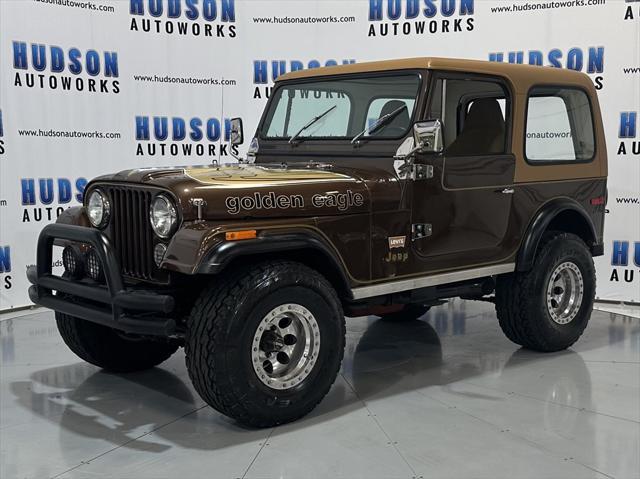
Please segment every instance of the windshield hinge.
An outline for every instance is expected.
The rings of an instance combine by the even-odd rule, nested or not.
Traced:
[[[434,167],[431,165],[416,164],[414,163],[411,167],[411,171],[410,178],[415,181],[419,180],[423,180],[433,178],[434,174]]]

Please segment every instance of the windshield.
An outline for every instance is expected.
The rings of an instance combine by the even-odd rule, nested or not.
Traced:
[[[295,84],[289,83],[275,90],[261,129],[263,138],[278,139],[293,139],[301,140],[306,138],[321,139],[351,139],[366,129],[370,129],[361,138],[399,138],[405,135],[410,127],[420,83],[420,76],[414,72],[410,74],[384,75],[366,77],[308,81]],[[395,114],[379,128],[371,128],[380,118],[391,113]]]

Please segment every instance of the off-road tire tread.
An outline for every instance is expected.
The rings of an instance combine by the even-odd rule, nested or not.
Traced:
[[[496,288],[496,300],[495,307],[500,326],[507,337],[513,342],[526,348],[544,352],[550,352],[564,349],[577,341],[586,328],[587,322],[585,322],[582,328],[569,345],[558,346],[558,343],[540,333],[533,310],[535,306],[535,296],[531,294],[534,282],[538,275],[546,273],[534,265],[531,270],[498,276]],[[558,254],[558,247],[573,247],[582,248],[588,252],[588,248],[582,239],[576,235],[564,232],[551,231],[544,234],[538,247],[536,258],[544,258],[549,255]],[[593,308],[593,298],[584,297],[583,301],[588,301],[588,307],[584,314],[589,316]],[[590,259],[592,268],[594,262]],[[586,282],[591,278],[584,278]]]
[[[243,424],[255,427],[272,427],[274,422],[257,419],[252,413],[244,397],[236,397],[232,387],[233,375],[227,374],[225,346],[222,342],[224,322],[219,320],[228,311],[232,311],[235,305],[246,299],[247,291],[243,284],[251,284],[266,276],[280,273],[290,276],[313,278],[330,294],[342,313],[341,303],[331,284],[320,274],[303,264],[289,261],[272,261],[238,269],[225,275],[224,279],[214,279],[198,298],[192,309],[185,339],[185,351],[187,369],[195,389],[205,401],[215,409]],[[319,404],[333,384],[329,384],[319,395],[313,406],[294,417],[290,417],[286,422],[294,421],[304,416]],[[330,374],[337,376],[345,349],[341,348],[337,369]],[[345,322],[341,321],[342,337],[346,335]]]
[[[112,372],[122,373],[139,371],[149,369],[160,364],[169,358],[178,348],[177,344],[162,341],[146,340],[137,340],[129,342],[112,329],[67,314],[56,312],[55,316],[58,330],[65,344],[81,359],[91,364]]]

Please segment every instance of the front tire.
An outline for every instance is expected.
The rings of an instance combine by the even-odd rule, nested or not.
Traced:
[[[551,232],[544,236],[536,256],[536,260],[531,270],[499,276],[496,287],[496,310],[500,325],[506,336],[515,343],[529,349],[544,352],[551,352],[566,349],[577,341],[586,327],[591,315],[595,293],[595,270],[591,254],[585,243],[578,236],[568,233]]]
[[[344,352],[345,336],[344,314],[336,292],[322,275],[300,263],[276,261],[238,269],[204,289],[192,310],[186,334],[185,348],[187,368],[196,391],[213,408],[243,424],[256,427],[269,427],[296,420],[310,412],[328,392],[338,373]]]
[[[114,329],[79,318],[58,312],[56,311],[55,316],[58,329],[66,345],[79,357],[87,362],[109,371],[123,373],[143,370],[151,368],[165,361],[177,350],[178,346],[162,339],[155,340],[133,337],[128,337]]]

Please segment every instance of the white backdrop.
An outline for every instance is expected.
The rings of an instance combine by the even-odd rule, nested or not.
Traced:
[[[605,256],[597,259],[599,298],[640,302],[640,25],[640,1],[608,0],[567,0],[532,2],[509,0],[0,0],[0,310],[29,304],[25,268],[35,260],[36,234],[64,208],[81,203],[84,184],[94,176],[132,167],[206,163],[232,160],[225,144],[225,119],[242,116],[249,136],[254,131],[274,77],[280,72],[326,64],[418,56],[439,56],[531,62],[587,72],[598,87],[607,136],[610,171]],[[154,117],[165,117],[167,128],[154,129]]]

